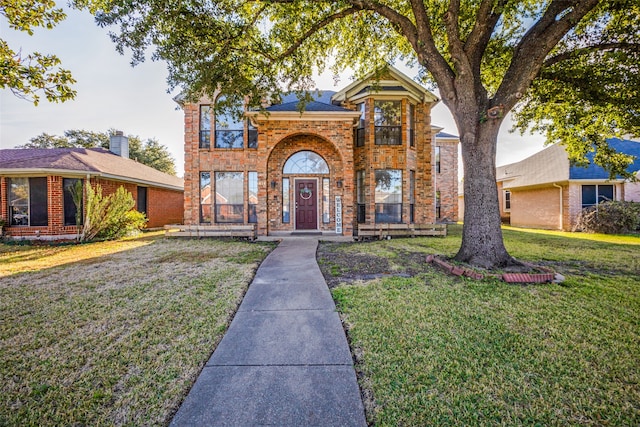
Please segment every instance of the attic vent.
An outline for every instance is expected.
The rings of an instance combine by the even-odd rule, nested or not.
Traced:
[[[128,138],[124,135],[122,131],[117,131],[110,136],[109,150],[114,153],[120,156],[125,158],[129,158],[129,147]]]

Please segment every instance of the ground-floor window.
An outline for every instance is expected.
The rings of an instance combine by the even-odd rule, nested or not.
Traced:
[[[322,222],[326,224],[330,222],[330,203],[329,205],[330,189],[329,178],[323,178],[322,193]]]
[[[147,213],[147,187],[142,187],[138,186],[137,189],[137,211],[146,215]]]
[[[510,190],[505,190],[504,193],[504,211],[506,212],[510,211],[511,205],[511,194]]]
[[[211,172],[200,172],[200,223],[211,223],[211,180]]]
[[[610,201],[614,200],[614,185],[582,185],[582,207],[583,209],[606,201]]]
[[[11,225],[25,225],[25,226],[29,225],[29,183],[28,178],[13,178],[8,180],[8,200],[9,220]]]
[[[283,202],[282,211],[282,223],[290,223],[290,182],[289,178],[282,178],[282,198]]]
[[[258,173],[254,171],[244,172],[228,172],[200,172],[200,223],[209,224],[213,222],[218,223],[257,223],[258,219],[257,213],[258,207]],[[247,208],[245,217],[245,201]],[[245,189],[245,180],[247,184]]]
[[[83,180],[78,178],[63,178],[63,200],[64,222],[64,226],[69,226],[82,224],[83,212]]]
[[[244,223],[244,176],[243,172],[215,172],[215,221],[218,223]]]
[[[8,201],[9,219],[12,226],[48,226],[48,211],[47,180],[46,176],[37,178],[13,178],[8,180]]]
[[[440,190],[437,190],[436,193],[436,217],[437,219],[441,219],[441,194]]]
[[[410,175],[409,186],[410,210],[409,215],[410,213],[410,222],[414,224],[415,214],[414,206],[415,204],[415,171],[411,170],[410,172],[409,170]]]
[[[398,223],[402,222],[402,171],[391,169],[375,170],[376,189],[375,187],[375,219],[376,223]]]
[[[357,204],[357,222],[362,223],[366,222],[366,215],[365,192],[365,170],[358,170],[356,173],[356,182]]]
[[[257,223],[257,216],[258,194],[258,176],[257,172],[248,172],[248,223]]]

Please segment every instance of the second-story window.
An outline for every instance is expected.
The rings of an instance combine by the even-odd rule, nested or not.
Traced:
[[[242,116],[243,107],[240,103],[239,105],[234,105],[228,109],[216,113],[215,130],[215,148],[243,148],[244,144],[244,120]]]
[[[440,173],[441,171],[441,148],[440,146],[436,146],[435,149],[435,169],[436,173]]]
[[[364,146],[365,138],[365,103],[358,103],[357,106],[357,111],[360,112],[360,117],[357,130],[356,128],[356,146],[359,147]]]
[[[415,147],[415,136],[416,132],[415,130],[416,114],[415,105],[411,104],[410,103],[409,110],[409,119],[408,123],[409,133],[409,143],[410,147]]]
[[[211,128],[211,105],[200,105],[199,135],[199,148],[210,148]]]
[[[402,145],[401,106],[401,101],[375,101],[374,108],[375,140],[375,145]]]
[[[250,120],[247,120],[248,126],[248,130],[247,147],[250,148],[257,148],[258,136],[258,131],[256,127],[252,124]]]

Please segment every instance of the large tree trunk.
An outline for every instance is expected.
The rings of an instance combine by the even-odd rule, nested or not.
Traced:
[[[507,252],[503,242],[495,168],[497,135],[499,130],[499,120],[490,120],[484,123],[469,123],[465,126],[458,122],[461,133],[461,145],[464,170],[464,219],[462,243],[455,259],[476,266],[486,268],[498,268],[517,263]]]

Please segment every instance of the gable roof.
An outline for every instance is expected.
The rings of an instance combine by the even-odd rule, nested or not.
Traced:
[[[167,174],[128,158],[124,158],[102,148],[58,148],[54,149],[8,149],[0,150],[0,175],[50,174],[54,173],[81,176],[90,175],[94,177],[99,177],[176,190],[184,190],[184,184],[183,179]]]
[[[609,173],[602,167],[593,163],[595,152],[591,152],[586,155],[590,163],[586,166],[570,165],[569,175],[570,179],[609,179]],[[635,160],[627,169],[627,171],[632,172],[640,171],[640,142],[629,140],[623,140],[616,138],[607,139],[609,146],[619,152],[635,156]]]
[[[555,144],[519,162],[514,163],[502,166],[496,168],[496,180],[503,183],[503,188],[507,189],[510,188],[523,187],[567,181],[569,178],[569,162],[566,151],[562,145]]]
[[[434,103],[439,102],[439,98],[391,65],[387,65],[381,72],[372,72],[368,74],[363,78],[355,81],[340,91],[335,93],[331,99],[332,103],[339,104],[347,100],[352,100],[366,96],[371,92],[379,94],[385,93],[391,96],[402,94],[406,95],[407,93],[417,101],[421,102]]]
[[[609,173],[600,166],[593,164],[594,152],[588,153],[587,157],[591,163],[586,167],[574,165],[569,161],[567,152],[563,145],[557,143],[521,161],[496,168],[496,180],[503,183],[504,189],[548,184],[573,180],[609,180]],[[607,140],[610,146],[619,152],[636,156],[634,162],[626,169],[631,172],[640,170],[640,142],[613,138]]]

